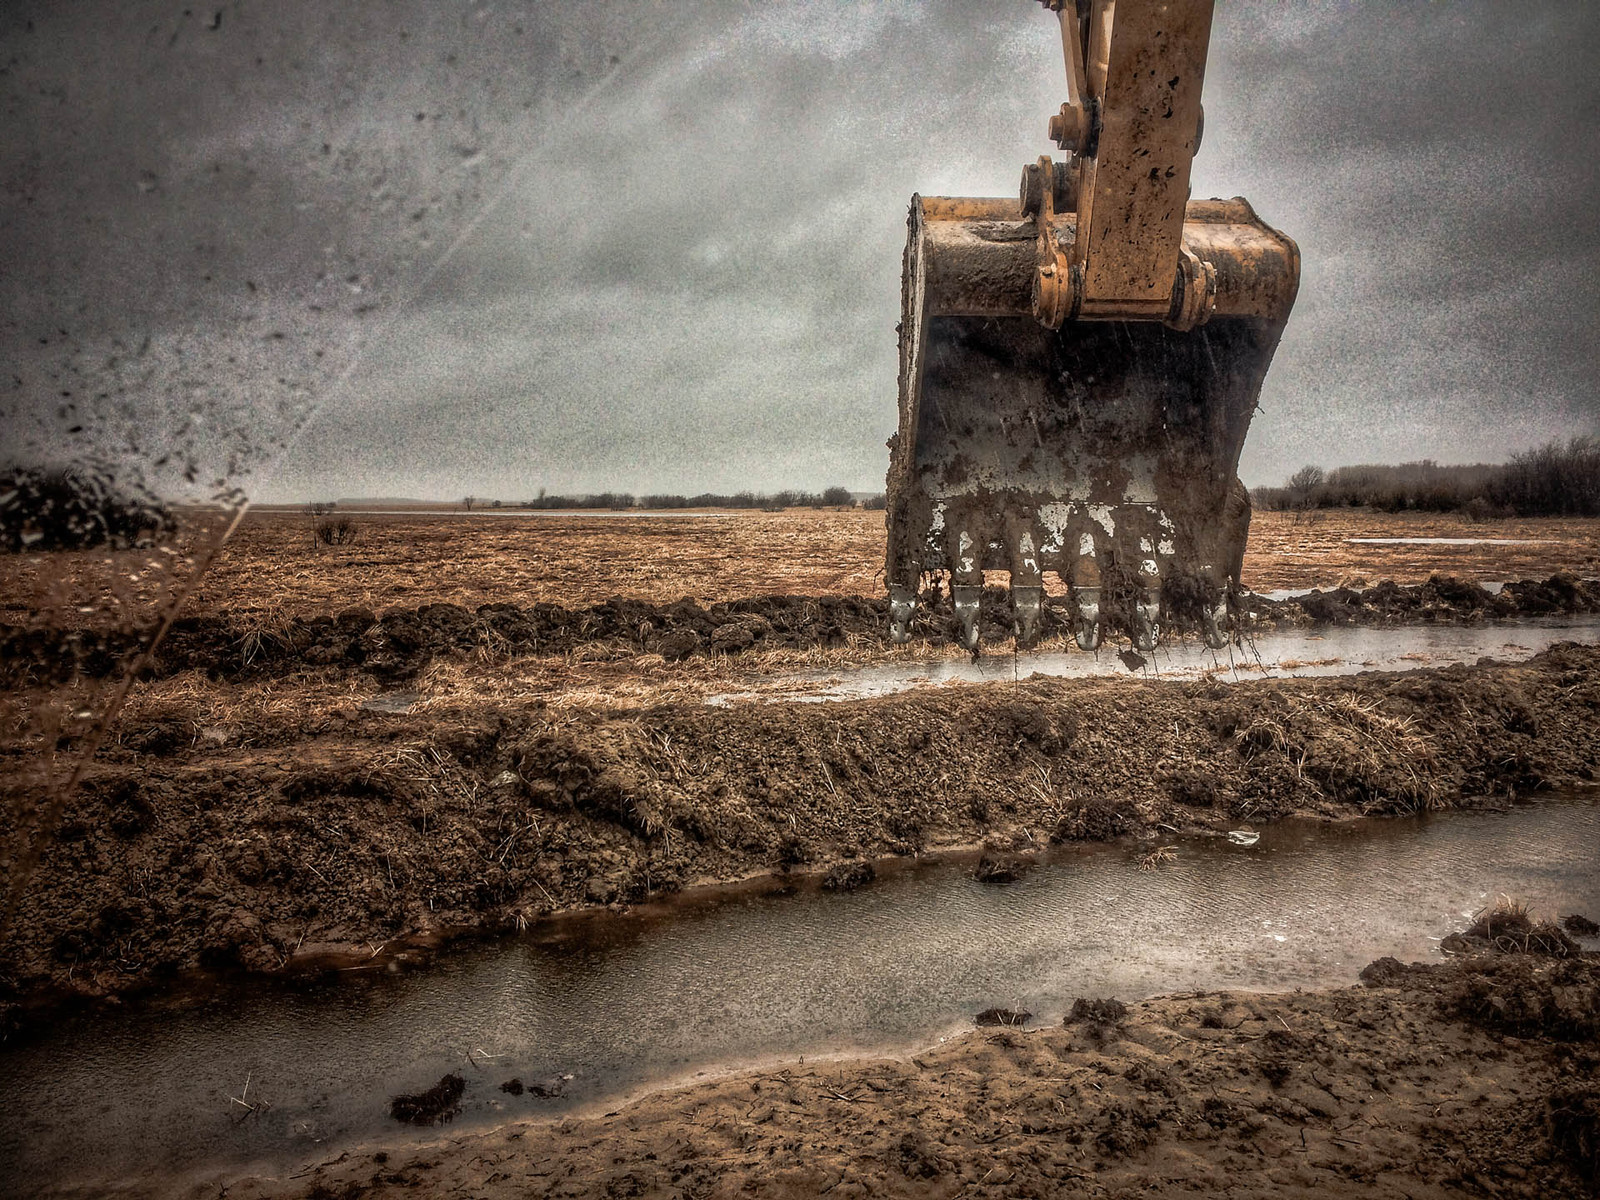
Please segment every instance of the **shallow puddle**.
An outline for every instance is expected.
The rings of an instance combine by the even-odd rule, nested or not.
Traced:
[[[958,681],[970,683],[1014,681],[1037,675],[1074,678],[1134,674],[1153,679],[1195,679],[1206,676],[1225,682],[1259,678],[1348,675],[1366,671],[1403,671],[1475,662],[1485,657],[1505,662],[1523,661],[1559,642],[1600,643],[1600,616],[1580,615],[1465,625],[1410,625],[1398,627],[1333,627],[1259,634],[1242,646],[1215,651],[1194,640],[1161,645],[1152,653],[1137,656],[1108,647],[1092,654],[1076,651],[958,658],[889,662],[846,671],[801,672],[762,680],[785,685],[780,694],[726,693],[709,698],[711,705],[756,698],[787,701],[824,701],[858,699],[897,693],[918,686]]]
[[[1026,1009],[1055,1022],[1076,996],[1134,997],[1189,988],[1282,989],[1348,984],[1373,957],[1433,958],[1438,940],[1503,892],[1547,913],[1600,913],[1600,806],[1574,796],[1501,813],[1460,813],[1339,825],[1293,822],[1266,827],[1253,845],[1173,838],[1176,860],[1145,872],[1138,862],[1155,844],[1068,847],[1014,884],[980,885],[964,861],[904,863],[855,894],[822,894],[811,881],[788,895],[751,887],[647,909],[554,922],[543,935],[453,952],[413,975],[350,971],[333,983],[221,985],[196,1007],[133,1005],[122,1011],[79,1014],[0,1054],[0,1107],[8,1114],[0,1146],[10,1182],[113,1177],[120,1171],[285,1162],[378,1136],[420,1141],[438,1133],[399,1126],[388,1117],[389,1096],[426,1087],[451,1070],[467,1079],[459,1127],[618,1103],[626,1094],[703,1071],[775,1057],[912,1046],[969,1025],[970,1015],[993,1005]],[[552,1100],[502,1093],[503,1080],[550,1083],[566,1075],[564,1096]]]
[[[1316,591],[1329,591],[1329,587],[1307,587],[1259,590],[1250,594],[1260,598],[1279,602],[1291,599],[1298,599],[1309,595]],[[1476,580],[1475,585],[1490,595],[1497,595],[1504,590],[1505,582]],[[1350,589],[1357,592],[1364,592],[1366,588],[1359,587]]]
[[[364,701],[361,705],[363,710],[388,714],[406,714],[411,713],[421,699],[420,693],[413,691],[382,692]]]

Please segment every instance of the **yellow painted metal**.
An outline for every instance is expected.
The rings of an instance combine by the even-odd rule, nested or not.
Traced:
[[[909,637],[921,585],[930,578],[948,581],[962,641],[976,650],[986,570],[1011,572],[1010,619],[1019,641],[1031,640],[1043,620],[1047,574],[1066,584],[1066,604],[1054,606],[1086,649],[1100,645],[1102,628],[1125,631],[1140,650],[1153,647],[1164,623],[1193,626],[1215,647],[1224,643],[1231,594],[1238,588],[1250,506],[1235,473],[1250,419],[1299,286],[1299,251],[1292,240],[1266,225],[1243,199],[1188,201],[1190,163],[1201,136],[1201,93],[1212,12],[1211,0],[1043,0],[1060,18],[1070,98],[1050,126],[1070,160],[1029,164],[1018,199],[913,197],[903,274],[899,430],[890,446],[887,568],[894,639]]]

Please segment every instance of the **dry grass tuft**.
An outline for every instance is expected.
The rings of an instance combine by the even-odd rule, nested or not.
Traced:
[[[1160,865],[1177,860],[1177,846],[1160,846],[1140,859],[1139,866],[1140,871],[1151,871]]]
[[[1459,936],[1470,942],[1482,942],[1500,953],[1545,955],[1555,957],[1566,957],[1580,952],[1580,948],[1560,928],[1555,922],[1536,918],[1527,904],[1502,894],[1496,902],[1475,914],[1473,924]]]
[[[1320,693],[1285,693],[1281,703],[1255,715],[1235,733],[1242,752],[1249,761],[1265,755],[1282,759],[1293,772],[1297,786],[1324,800],[1358,805],[1364,813],[1383,812],[1407,813],[1444,806],[1447,790],[1432,742],[1412,718],[1387,712],[1379,700],[1348,691],[1329,698]]]

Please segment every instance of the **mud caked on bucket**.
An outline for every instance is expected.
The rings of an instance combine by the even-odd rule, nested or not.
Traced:
[[[1138,650],[1154,649],[1164,624],[1198,629],[1215,648],[1227,641],[1230,597],[1237,591],[1249,521],[1249,497],[1235,473],[1251,417],[1298,288],[1299,252],[1293,241],[1264,224],[1244,200],[1188,200],[1189,164],[1200,140],[1200,91],[1210,24],[1210,4],[1171,6],[1140,0],[1047,3],[1060,17],[1071,97],[1051,123],[1052,137],[1071,157],[1027,166],[1018,199],[913,197],[903,266],[898,431],[889,446],[887,568],[893,641],[909,640],[925,580],[948,578],[961,642],[976,652],[985,571],[1010,572],[1014,634],[1029,645],[1041,631],[1048,575],[1060,579],[1065,618],[1083,649],[1097,649],[1106,633],[1125,632]]]

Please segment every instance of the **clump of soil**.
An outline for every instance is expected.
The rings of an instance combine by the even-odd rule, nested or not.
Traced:
[[[1540,1037],[1563,1041],[1586,1041],[1600,1038],[1600,964],[1590,956],[1549,961],[1518,953],[1471,961],[1471,969],[1460,974],[1441,998],[1445,1010],[1488,1028],[1519,1037]]]
[[[1034,860],[1018,855],[985,850],[974,869],[973,875],[977,881],[990,884],[1003,884],[1016,881],[1034,867]]]
[[[1592,1183],[1600,1182],[1600,1084],[1588,1082],[1554,1089],[1546,1099],[1546,1128],[1553,1148],[1567,1159],[1582,1178]]]
[[[1600,924],[1580,914],[1569,914],[1561,919],[1561,924],[1567,933],[1579,937],[1595,937],[1600,936]]]
[[[1447,936],[1441,944],[1441,949],[1449,953],[1472,953],[1490,950],[1500,953],[1514,953],[1566,957],[1580,953],[1581,949],[1555,922],[1536,921],[1524,907],[1511,904],[1501,904],[1481,912],[1467,931]]]
[[[1074,1002],[1069,1012],[1064,1019],[1064,1024],[1086,1023],[1115,1024],[1124,1020],[1128,1013],[1128,1006],[1116,998],[1100,998],[1094,999],[1078,998]]]
[[[514,1096],[520,1096],[524,1093],[525,1087],[520,1079],[515,1077],[500,1084],[500,1090]]]
[[[977,1014],[973,1020],[978,1027],[1021,1027],[1032,1019],[1032,1013],[997,1007],[992,1007]]]
[[[104,546],[119,550],[150,545],[173,536],[177,527],[170,508],[140,483],[122,478],[105,465],[83,462],[60,468],[11,467],[0,472],[0,553],[30,553],[81,550]]]
[[[445,1075],[432,1087],[420,1093],[395,1095],[391,1100],[390,1109],[393,1119],[410,1124],[424,1126],[450,1121],[460,1110],[460,1101],[464,1092],[465,1082],[461,1075],[451,1073]]]
[[[854,891],[874,881],[876,877],[876,870],[872,863],[863,861],[841,863],[824,874],[821,886],[826,891]]]
[[[895,1146],[893,1161],[900,1173],[912,1180],[936,1179],[950,1169],[951,1165],[948,1159],[939,1154],[934,1144],[920,1134],[908,1131],[901,1136]]]
[[[1375,987],[1386,987],[1399,986],[1409,979],[1428,970],[1423,964],[1404,964],[1392,957],[1386,956],[1368,964],[1359,974],[1359,979],[1365,984]]]

